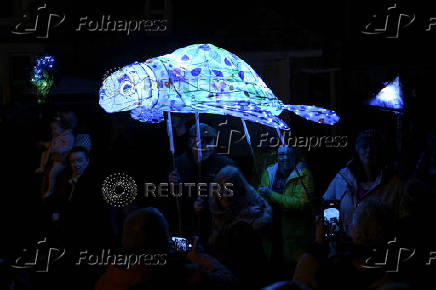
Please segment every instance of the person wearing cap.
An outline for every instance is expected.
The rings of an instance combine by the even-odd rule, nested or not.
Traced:
[[[197,146],[196,135],[196,125],[192,126],[189,130],[189,135],[188,144],[191,149],[176,158],[176,169],[169,174],[169,180],[170,184],[189,183],[205,183],[208,185],[214,182],[216,174],[224,167],[229,165],[236,167],[236,163],[228,157],[216,152],[216,143],[217,131],[210,126],[204,123],[200,123],[201,146]],[[188,235],[192,235],[195,231],[200,233],[202,239],[206,239],[210,231],[209,201],[197,197],[196,186],[192,192],[192,196],[188,196],[188,191],[185,187],[180,199],[182,222],[182,233]],[[178,223],[175,209],[170,209],[167,215],[169,221],[172,232],[178,228],[174,226]],[[201,148],[202,159],[198,161],[198,147]],[[204,191],[202,195],[212,196],[208,192]],[[198,225],[198,220],[201,220],[201,226]]]
[[[386,147],[383,136],[374,130],[365,130],[358,135],[355,146],[355,155],[353,159],[347,163],[346,167],[340,170],[330,184],[322,199],[326,201],[337,201],[340,206],[340,214],[343,230],[351,238],[351,230],[353,214],[361,202],[370,196],[379,198],[385,202],[393,209],[397,218],[400,214],[400,205],[403,189],[403,183],[387,166],[386,153],[387,155]]]

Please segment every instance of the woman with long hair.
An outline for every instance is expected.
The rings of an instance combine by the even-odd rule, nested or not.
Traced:
[[[355,155],[352,160],[347,163],[346,167],[340,170],[332,181],[323,197],[327,201],[337,201],[340,206],[341,223],[346,234],[351,237],[351,231],[352,217],[355,210],[363,200],[370,196],[379,198],[392,207],[396,216],[399,217],[400,211],[400,203],[403,190],[403,183],[393,172],[387,165],[388,163],[386,157],[387,152],[385,141],[382,135],[374,130],[365,130],[358,135],[355,146]]]
[[[271,209],[267,202],[257,194],[254,188],[250,185],[242,174],[237,168],[230,166],[226,166],[217,173],[216,180],[220,187],[220,192],[215,195],[211,202],[211,209],[213,224],[213,228],[212,233],[209,239],[209,245],[212,253],[240,279],[244,284],[256,287],[262,286],[265,282],[266,264],[266,256],[262,244],[263,238],[270,228],[272,218],[271,215]]]

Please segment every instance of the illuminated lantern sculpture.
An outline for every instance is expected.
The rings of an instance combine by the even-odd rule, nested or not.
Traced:
[[[112,73],[105,78],[99,92],[99,105],[108,112],[131,111],[131,117],[142,122],[158,123],[164,120],[164,112],[195,113],[198,126],[198,113],[205,113],[227,115],[241,118],[248,141],[250,140],[245,124],[245,120],[260,123],[275,128],[280,136],[280,129],[289,130],[289,126],[277,116],[284,110],[289,110],[302,117],[315,122],[332,125],[340,119],[334,111],[309,105],[284,105],[273,93],[254,70],[244,61],[234,54],[211,44],[194,44],[174,51],[173,53],[146,60],[145,62],[135,62]],[[170,145],[172,143],[172,130],[169,124]],[[201,150],[197,150],[201,161]],[[198,143],[201,136],[197,136]]]
[[[242,119],[260,123],[271,127],[288,130],[290,128],[277,116],[284,110],[289,110],[311,121],[333,125],[340,119],[335,112],[314,106],[292,105],[284,105],[272,92],[253,69],[244,61],[232,53],[211,44],[195,44],[177,50],[172,53],[147,60],[141,63],[135,62],[114,72],[105,79],[99,93],[100,97],[99,103],[107,112],[130,111],[133,118],[143,122],[159,122],[164,120],[163,112],[207,113],[236,116]]]
[[[36,64],[33,69],[33,72],[31,80],[32,84],[36,87],[37,93],[37,103],[42,104],[46,102],[46,99],[54,82],[53,71],[54,73],[54,58],[51,56],[45,56],[37,59]]]
[[[334,111],[314,106],[298,105],[284,105],[273,93],[254,70],[244,61],[234,54],[211,44],[194,44],[174,51],[173,53],[146,60],[145,62],[135,62],[112,73],[105,78],[99,92],[99,105],[108,112],[131,111],[131,117],[142,122],[158,123],[164,120],[164,112],[195,113],[198,126],[198,113],[206,113],[228,115],[241,118],[249,141],[249,136],[245,124],[245,120],[260,123],[275,128],[280,136],[280,129],[289,130],[289,126],[277,116],[284,110],[289,110],[302,117],[315,122],[333,125],[340,119]],[[172,143],[172,130],[169,124],[170,145]],[[197,136],[198,142],[201,137]]]
[[[403,95],[398,75],[393,82],[388,82],[384,84],[385,86],[369,103],[369,105],[378,107],[378,108],[387,110],[400,111],[404,109]]]

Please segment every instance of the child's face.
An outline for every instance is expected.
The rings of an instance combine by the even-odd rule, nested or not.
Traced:
[[[60,122],[54,121],[50,123],[50,126],[52,131],[52,135],[57,136],[63,133],[64,130],[62,128],[59,123]]]

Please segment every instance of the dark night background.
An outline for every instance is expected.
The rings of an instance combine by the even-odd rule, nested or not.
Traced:
[[[246,1],[156,1],[22,1],[3,1],[0,5],[0,48],[1,168],[2,241],[9,247],[2,247],[1,253],[20,248],[34,234],[32,203],[38,199],[38,194],[30,191],[30,181],[39,159],[34,144],[40,139],[48,136],[48,116],[58,108],[74,109],[80,119],[79,130],[90,132],[93,142],[92,162],[99,162],[108,171],[122,171],[136,177],[137,183],[165,181],[170,161],[165,124],[141,124],[124,113],[109,115],[98,106],[97,92],[105,73],[110,69],[164,54],[193,43],[211,43],[237,54],[254,68],[280,99],[289,104],[314,104],[335,110],[342,118],[335,127],[310,123],[286,112],[281,115],[291,127],[293,136],[348,136],[348,146],[344,148],[315,148],[306,154],[315,177],[318,194],[322,194],[335,174],[350,158],[356,134],[365,128],[377,128],[390,138],[391,152],[395,152],[395,119],[393,114],[366,107],[363,102],[370,100],[382,87],[384,83],[399,75],[403,86],[407,108],[403,129],[403,155],[392,154],[392,158],[405,160],[405,174],[409,174],[423,145],[423,139],[429,127],[434,126],[432,101],[434,97],[436,28],[427,32],[430,17],[436,17],[436,10],[425,3],[397,1],[398,11],[417,16],[410,26],[401,29],[398,38],[386,38],[387,34],[377,35],[364,35],[361,31],[375,13],[382,17],[393,2],[371,1]],[[76,31],[80,17],[99,20],[103,14],[117,20],[144,19],[167,19],[165,32],[132,32],[127,37],[126,32],[96,32]],[[57,81],[53,88],[48,104],[44,109],[44,118],[39,121],[34,89],[29,81],[34,59],[45,53],[54,55],[58,68]],[[36,8],[46,2],[49,13],[66,14],[65,22],[50,31],[49,39],[38,39],[34,35],[15,35],[10,32],[25,14],[35,17]],[[230,156],[238,161],[246,175],[252,174],[252,163],[243,141]],[[249,123],[249,129],[257,137],[268,129],[261,125]],[[201,115],[201,120],[216,126],[224,117]],[[119,126],[124,135],[111,143],[111,131],[114,126]],[[229,127],[241,130],[240,120],[232,119]],[[391,25],[387,33],[396,34]]]

